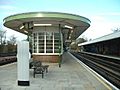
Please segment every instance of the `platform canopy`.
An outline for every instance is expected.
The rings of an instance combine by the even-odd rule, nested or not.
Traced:
[[[42,25],[46,26],[59,27],[62,33],[63,33],[64,43],[67,42],[72,42],[70,41],[74,40],[79,37],[79,35],[83,33],[90,25],[90,20],[84,17],[77,15],[65,13],[53,12],[31,12],[27,13],[23,13],[9,16],[4,19],[4,26],[8,27],[8,28],[12,29],[21,33],[28,34],[33,31],[34,31],[34,27]],[[22,29],[23,28],[25,29]]]

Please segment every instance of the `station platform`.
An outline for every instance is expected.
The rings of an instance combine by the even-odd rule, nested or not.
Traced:
[[[64,53],[62,59],[62,64],[60,69],[57,63],[46,63],[49,64],[48,73],[45,73],[44,78],[42,78],[42,75],[37,74],[35,78],[33,78],[33,71],[34,70],[30,69],[30,86],[18,86],[17,83],[17,63],[7,64],[9,65],[0,66],[0,90],[112,90],[111,88],[101,82],[85,68],[78,62],[73,57],[70,53]]]

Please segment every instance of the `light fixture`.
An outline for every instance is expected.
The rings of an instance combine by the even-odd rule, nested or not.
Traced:
[[[34,24],[34,26],[52,26],[52,24]]]
[[[71,39],[71,36],[69,36],[69,39]]]
[[[73,27],[67,25],[63,26],[70,29],[73,29]]]
[[[71,33],[73,33],[73,30],[71,30]]]
[[[25,30],[24,32],[27,33],[29,32]]]
[[[23,25],[19,28],[22,29],[24,28],[24,25]]]

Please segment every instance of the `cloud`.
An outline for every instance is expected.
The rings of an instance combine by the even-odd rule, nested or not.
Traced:
[[[98,21],[96,22],[100,21],[98,22],[102,21],[105,21],[106,18],[102,16],[91,16],[90,19],[92,21]]]
[[[11,0],[0,0],[0,5],[8,5],[14,2]]]
[[[7,17],[7,16],[19,13],[21,13],[25,12],[25,10],[27,11],[26,12],[30,10],[24,9],[19,7],[17,7],[10,5],[2,5],[1,4],[0,9],[2,12],[1,13],[5,16],[3,17]]]
[[[18,9],[16,7],[9,5],[2,5],[1,4],[0,9],[7,10],[11,10]]]
[[[105,15],[110,16],[120,16],[120,12],[108,12],[106,13],[101,13],[98,15],[104,15],[107,16]]]
[[[120,12],[107,12],[103,13],[99,13],[93,14],[88,15],[90,14],[82,15],[87,17],[91,20],[91,24],[89,28],[81,35],[79,36],[81,37],[85,36],[86,37],[89,39],[94,39],[102,36],[105,35],[109,34],[113,32],[112,30],[120,27]]]

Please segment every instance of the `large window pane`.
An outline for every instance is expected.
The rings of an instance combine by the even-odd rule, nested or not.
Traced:
[[[46,32],[46,53],[53,53],[53,33],[51,32]]]
[[[33,52],[36,53],[37,53],[37,33],[33,33]]]
[[[54,33],[54,53],[60,53],[61,41],[60,42],[61,38],[60,40],[60,34],[58,33]]]
[[[39,34],[38,32],[38,53],[44,53],[44,32],[40,32]]]

